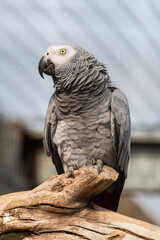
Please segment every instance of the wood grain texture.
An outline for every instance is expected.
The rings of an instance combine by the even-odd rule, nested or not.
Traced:
[[[42,240],[46,239],[63,240],[81,239],[96,240],[118,240],[122,239],[126,240],[145,239],[160,239],[160,228],[156,226],[112,212],[108,210],[99,207],[89,202],[90,198],[102,191],[116,180],[118,176],[117,172],[111,168],[104,166],[102,173],[98,175],[96,166],[87,166],[75,171],[75,178],[68,177],[66,173],[62,175],[54,176],[34,189],[30,191],[8,194],[0,197],[0,240],[8,240],[14,235],[14,239],[22,240]]]

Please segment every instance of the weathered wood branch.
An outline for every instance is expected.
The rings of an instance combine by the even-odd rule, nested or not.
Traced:
[[[30,191],[16,193],[5,195],[0,197],[0,240],[3,239],[44,240],[62,240],[83,239],[94,240],[102,240],[135,239],[152,239],[156,240],[160,239],[160,228],[156,226],[112,212],[108,210],[99,207],[93,204],[88,204],[90,198],[102,191],[116,180],[119,174],[114,170],[104,165],[103,172],[98,176],[96,166],[87,166],[75,171],[75,178],[67,177],[67,173],[62,175],[52,177],[48,180],[34,189]]]

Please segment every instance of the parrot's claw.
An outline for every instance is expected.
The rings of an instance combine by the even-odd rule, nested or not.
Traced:
[[[75,165],[68,167],[67,171],[68,173],[68,177],[72,177],[75,178],[74,170],[79,170],[79,167],[76,163]]]
[[[92,165],[95,165],[96,164],[96,160],[94,159],[92,159],[91,162]]]
[[[97,167],[98,173],[99,175],[102,171],[103,167],[103,161],[99,159],[98,159],[96,163],[97,163]]]
[[[79,167],[76,163],[73,167],[74,170],[79,170]]]
[[[68,174],[68,179],[70,177],[75,178],[74,171],[73,167],[69,167],[67,170]]]

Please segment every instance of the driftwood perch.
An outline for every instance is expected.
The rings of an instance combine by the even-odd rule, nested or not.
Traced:
[[[62,175],[52,177],[48,180],[31,191],[21,192],[0,196],[0,240],[4,239],[43,240],[73,240],[77,239],[80,240],[84,239],[93,240],[118,240],[122,239],[126,240],[143,239],[160,239],[160,228],[156,226],[137,220],[116,213],[102,208],[88,202],[90,198],[103,190],[117,179],[118,175],[114,169],[104,166],[102,174],[98,175],[96,166],[87,166],[75,171],[75,178],[67,178],[67,173]]]

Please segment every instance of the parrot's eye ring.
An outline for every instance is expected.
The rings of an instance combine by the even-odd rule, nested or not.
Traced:
[[[61,49],[60,52],[62,55],[66,53],[66,49]]]

